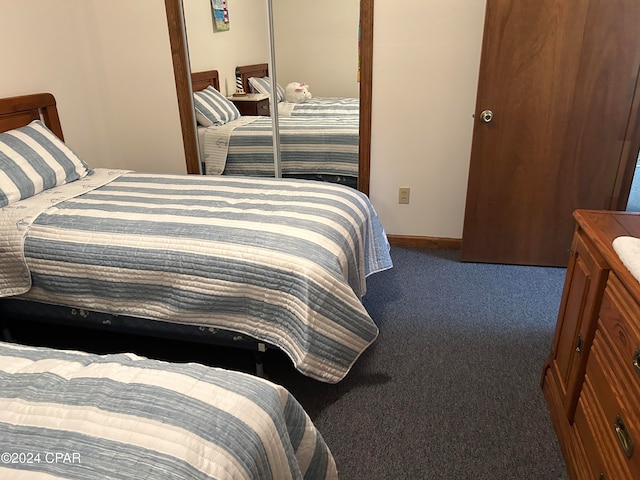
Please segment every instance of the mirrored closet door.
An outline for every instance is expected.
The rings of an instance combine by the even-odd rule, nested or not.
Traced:
[[[297,128],[294,117],[278,115],[280,136],[286,135],[285,127],[296,129],[297,136],[302,129],[329,129],[337,130],[337,124],[351,123],[355,125],[357,148],[357,187],[368,194],[369,186],[370,119],[371,109],[372,0],[362,0],[349,10],[343,5],[343,12],[337,10],[317,32],[308,34],[303,50],[306,61],[298,61],[300,43],[291,45],[300,34],[300,9],[312,4],[291,0],[273,0],[273,23],[274,27],[276,78],[283,89],[292,82],[305,82],[318,101],[322,97],[337,97],[348,98],[355,94],[359,104],[355,117],[345,122],[329,116],[324,119],[317,118],[309,120],[305,126]],[[188,172],[199,173],[198,151],[202,151],[197,139],[202,140],[202,132],[198,135],[191,97],[191,90],[196,88],[189,81],[192,75],[217,69],[219,75],[217,87],[224,96],[231,96],[236,92],[235,67],[265,61],[268,57],[267,9],[265,0],[247,0],[241,5],[231,2],[229,14],[229,31],[216,31],[213,25],[210,0],[191,0],[183,5],[181,0],[165,0],[183,130]],[[257,149],[254,155],[263,164],[274,160],[266,152],[264,144],[271,141],[265,129],[262,150]],[[340,42],[351,43],[350,60],[337,61],[336,49],[340,49]],[[249,101],[236,98],[235,104],[244,108],[248,105],[259,107],[263,99],[254,95]],[[339,65],[350,61],[356,65],[353,72],[339,72]],[[358,40],[358,15],[360,19],[360,73],[357,69]],[[319,13],[311,10],[302,16],[316,17]],[[299,106],[313,108],[313,102],[303,102]],[[339,159],[347,154],[339,151],[332,157]],[[343,29],[345,35],[331,34],[338,31],[338,26]],[[298,107],[291,102],[284,102],[289,109]],[[281,151],[291,148],[290,144],[281,146]],[[333,54],[335,61],[325,60]],[[327,10],[326,5],[315,9]],[[252,7],[248,9],[247,2],[252,3]],[[349,34],[349,24],[354,24]],[[326,52],[320,51],[324,44]],[[348,46],[341,50],[349,51]],[[356,81],[359,72],[360,82]]]

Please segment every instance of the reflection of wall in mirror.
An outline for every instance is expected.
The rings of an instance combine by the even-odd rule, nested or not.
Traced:
[[[217,32],[213,24],[211,0],[183,0],[183,4],[191,68],[192,72],[217,69],[220,76],[220,90],[230,96],[235,90],[235,66],[267,62],[268,57],[268,38],[266,16],[266,2],[262,0],[245,0],[230,2],[228,7],[232,23],[229,31]]]
[[[45,91],[55,94],[66,143],[92,167],[119,168],[158,173],[185,173],[184,153],[176,95],[176,89],[170,51],[164,2],[153,0],[85,0],[77,3],[64,0],[33,0],[1,2],[0,57],[2,63],[0,79],[0,98]]]
[[[276,70],[278,83],[282,85],[296,81],[310,84],[310,90],[314,96],[334,97],[359,97],[359,85],[357,81],[358,31],[360,0],[273,0],[274,38],[276,57]]]

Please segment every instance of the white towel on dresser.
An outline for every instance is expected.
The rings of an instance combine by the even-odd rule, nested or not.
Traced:
[[[629,236],[621,236],[614,239],[612,244],[615,251],[627,269],[632,273],[634,277],[640,281],[640,238]]]

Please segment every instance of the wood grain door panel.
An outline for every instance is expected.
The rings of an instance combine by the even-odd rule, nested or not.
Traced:
[[[572,212],[577,208],[607,209],[616,193],[616,177],[622,160],[622,151],[637,78],[640,49],[637,32],[640,21],[640,2],[635,0],[488,0],[478,90],[463,234],[462,261],[539,265],[566,265],[573,232]],[[491,123],[480,121],[479,113],[486,109],[494,111]]]

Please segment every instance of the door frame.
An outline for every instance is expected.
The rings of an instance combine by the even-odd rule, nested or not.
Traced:
[[[639,67],[635,88],[635,92],[624,141],[622,151],[618,172],[615,182],[614,189],[609,209],[622,211],[626,210],[640,150],[640,69]]]

